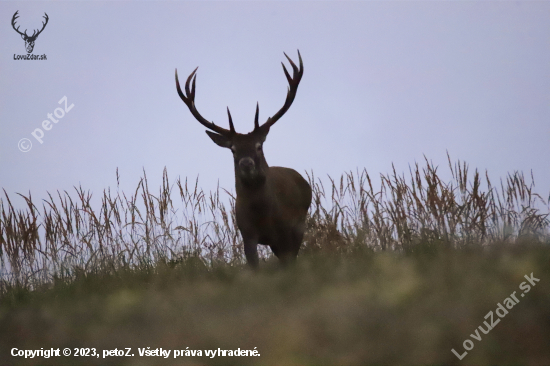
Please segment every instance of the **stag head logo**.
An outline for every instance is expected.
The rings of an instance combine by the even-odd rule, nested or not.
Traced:
[[[26,49],[29,54],[33,51],[36,39],[38,36],[44,29],[47,24],[49,19],[46,12],[44,17],[46,21],[43,24],[42,29],[38,30],[34,30],[32,35],[30,37],[27,33],[27,30],[23,33],[19,31],[19,25],[16,29],[16,19],[19,18],[18,11],[13,15],[12,22],[12,26],[16,32],[20,34],[22,38],[25,42]]]

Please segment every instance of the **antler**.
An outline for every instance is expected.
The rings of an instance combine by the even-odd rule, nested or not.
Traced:
[[[185,104],[186,104],[193,115],[201,124],[210,129],[222,135],[227,136],[235,134],[235,131],[229,109],[227,109],[228,113],[229,120],[230,130],[228,130],[218,126],[202,117],[195,107],[195,88],[196,76],[195,74],[198,68],[198,66],[190,75],[187,80],[185,86],[185,95],[181,90],[178,78],[177,69],[175,74],[177,90],[180,97]],[[192,79],[192,86],[190,90],[189,85]]]
[[[16,20],[19,16],[18,15],[18,11],[16,11],[12,18],[12,25],[13,29],[21,35],[25,35],[26,37],[26,31],[25,33],[21,33],[19,30],[19,25],[16,29],[15,26]]]
[[[260,128],[269,130],[270,127],[281,117],[285,114],[292,104],[297,92],[298,86],[302,77],[303,73],[303,65],[301,57],[299,50],[298,49],[299,61],[299,69],[288,56],[284,53],[291,65],[293,70],[293,77],[291,78],[284,64],[282,63],[283,68],[284,72],[289,84],[287,95],[285,102],[282,108],[272,117],[268,118],[266,122],[262,126],[258,126],[257,120],[258,118],[258,106],[257,108],[255,122],[255,130]]]
[[[36,30],[34,31],[32,36],[29,38],[36,38],[44,29],[48,22],[49,18],[46,12],[44,17],[43,15],[44,19],[45,17],[45,22],[43,22],[43,26],[41,30],[36,33]]]
[[[25,29],[25,32],[23,33],[19,31],[19,25],[17,28],[15,27],[16,19],[19,18],[18,14],[18,10],[16,12],[12,18],[12,26],[16,32],[25,37],[30,39],[35,38],[43,31],[48,22],[49,18],[46,12],[44,18],[45,18],[45,22],[43,22],[43,26],[41,30],[37,32],[35,29],[32,36],[28,36]]]

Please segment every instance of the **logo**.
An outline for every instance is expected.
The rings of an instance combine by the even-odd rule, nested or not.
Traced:
[[[27,152],[31,150],[32,146],[32,142],[27,138],[24,138],[20,140],[18,144],[19,150],[23,152]]]
[[[42,121],[41,126],[43,129],[37,128],[30,134],[41,144],[43,144],[43,139],[45,135],[45,131],[48,131],[52,129],[54,125],[58,123],[75,105],[72,103],[68,106],[68,100],[65,95],[58,103],[61,107],[55,108],[54,112],[46,115],[49,118]],[[30,139],[26,138],[22,138],[18,143],[19,150],[23,152],[27,152],[31,150],[33,145]]]
[[[19,29],[18,25],[16,29],[16,21],[18,17],[19,19],[18,11],[16,11],[12,18],[12,26],[15,31],[20,34],[22,38],[25,42],[25,47],[28,54],[30,54],[26,56],[35,56],[31,54],[34,48],[36,39],[41,33],[47,25],[49,18],[46,12],[44,16],[45,22],[42,23],[42,29],[39,30],[37,29],[34,30],[32,35],[28,35],[26,30],[22,33]],[[28,59],[28,57],[19,57],[22,59]],[[45,58],[43,54],[43,60]],[[40,57],[39,55],[34,57]],[[14,59],[16,59],[15,56],[14,54]],[[23,56],[22,54],[18,56]],[[35,59],[37,58],[32,58]]]

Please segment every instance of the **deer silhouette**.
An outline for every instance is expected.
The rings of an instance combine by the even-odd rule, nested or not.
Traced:
[[[262,148],[270,129],[285,113],[289,109],[295,98],[298,86],[303,74],[303,65],[301,56],[298,50],[299,67],[285,54],[293,70],[292,78],[283,63],[283,69],[289,84],[286,99],[283,107],[263,124],[259,124],[259,107],[257,103],[253,131],[247,134],[236,133],[228,107],[229,130],[218,126],[202,117],[195,105],[196,68],[189,76],[185,85],[185,94],[181,91],[176,68],[176,86],[179,95],[197,121],[212,131],[205,131],[218,146],[230,149],[233,153],[236,185],[236,212],[237,224],[243,238],[245,255],[249,265],[254,268],[258,268],[259,263],[257,251],[257,244],[268,245],[283,264],[294,261],[298,254],[306,227],[306,217],[312,198],[312,192],[309,183],[295,170],[283,167],[270,167],[266,161]]]
[[[19,18],[18,11],[16,11],[12,18],[12,26],[15,31],[20,34],[25,43],[26,50],[29,55],[33,51],[36,39],[38,36],[44,29],[48,22],[49,18],[46,12],[45,14],[45,22],[43,22],[42,30],[35,30],[31,36],[27,35],[27,30],[23,33],[19,31],[19,25],[16,29],[16,19]]]

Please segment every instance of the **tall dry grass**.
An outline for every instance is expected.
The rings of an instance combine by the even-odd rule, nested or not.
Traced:
[[[0,260],[2,275],[0,292],[14,285],[30,288],[58,279],[71,280],[80,273],[92,273],[100,271],[115,271],[120,268],[150,268],[160,261],[168,262],[193,257],[198,258],[208,266],[220,264],[241,265],[244,261],[241,238],[237,229],[234,208],[234,195],[218,187],[214,192],[206,193],[198,186],[198,179],[193,183],[179,178],[171,184],[165,169],[161,187],[156,195],[150,190],[145,171],[134,192],[128,195],[117,188],[115,193],[108,189],[103,192],[100,208],[94,209],[91,204],[92,195],[80,186],[75,188],[76,196],[66,191],[59,192],[40,203],[34,202],[31,195],[16,194],[26,201],[26,209],[15,209],[8,194],[4,190],[4,198],[0,198]],[[416,164],[410,168],[408,177],[395,172],[381,176],[380,187],[374,188],[367,170],[345,173],[337,181],[329,177],[330,185],[328,189],[312,173],[307,175],[314,190],[302,254],[320,251],[335,253],[357,250],[393,250],[410,252],[435,246],[461,247],[505,242],[514,243],[527,238],[531,241],[550,243],[549,226],[549,202],[534,191],[533,178],[529,184],[521,172],[514,172],[494,186],[487,175],[483,177],[477,169],[471,174],[467,164],[459,161],[453,164],[449,157],[450,182],[443,182],[438,175],[438,168],[426,159],[424,168]],[[261,255],[266,260],[270,255],[270,250],[262,246]]]
[[[446,245],[459,248],[469,245],[487,245],[493,243],[512,243],[526,238],[548,243],[550,202],[534,191],[534,178],[528,184],[522,172],[514,172],[499,182],[500,186],[494,186],[486,173],[483,178],[477,168],[471,175],[467,163],[459,161],[453,164],[448,155],[448,164],[452,178],[450,182],[443,182],[438,175],[438,168],[426,159],[422,168],[417,164],[409,169],[409,177],[397,174],[394,167],[391,174],[381,175],[381,186],[375,189],[367,171],[344,173],[337,182],[329,177],[331,185],[327,191],[312,175],[308,177],[314,189],[314,196],[307,239],[309,247],[331,246],[339,250],[362,247],[384,250],[413,250],[416,244],[430,244]]]

